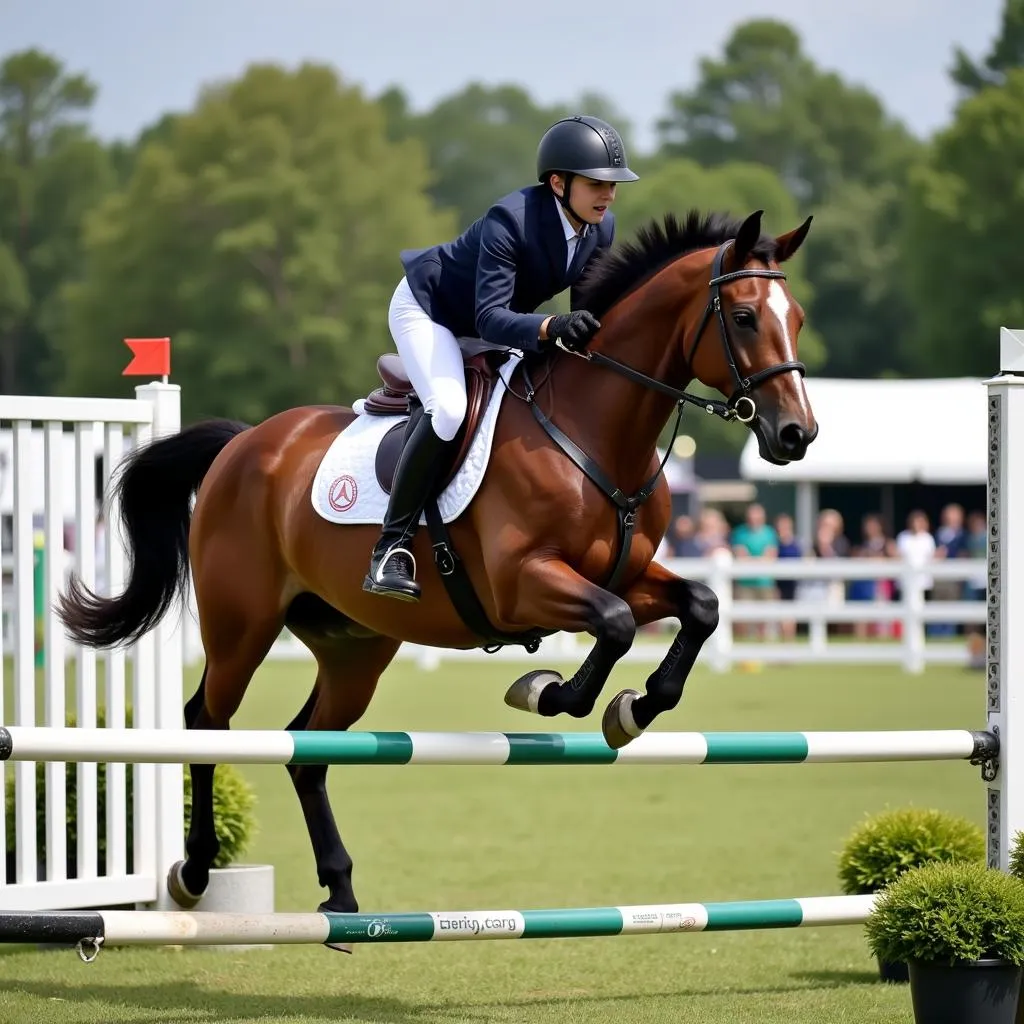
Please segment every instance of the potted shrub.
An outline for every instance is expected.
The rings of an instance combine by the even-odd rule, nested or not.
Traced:
[[[876,893],[908,870],[928,863],[959,861],[982,862],[985,856],[985,839],[981,828],[964,818],[934,809],[921,809],[912,807],[886,811],[868,818],[855,828],[844,844],[839,857],[838,870],[842,891],[850,896]],[[879,971],[881,980],[903,982],[910,980],[906,963],[879,959]]]
[[[928,864],[908,870],[880,892],[864,927],[872,952],[882,960],[908,962],[914,1020],[920,1024],[1013,1024],[1017,1017],[1024,952],[1024,880],[977,862],[956,861]]]
[[[1024,832],[1018,831],[1013,838],[1010,849],[1008,864],[1009,873],[1024,881]]]

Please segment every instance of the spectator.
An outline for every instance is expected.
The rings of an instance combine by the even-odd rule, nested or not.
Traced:
[[[961,546],[961,557],[984,561],[987,557],[987,525],[985,513],[980,511],[972,511],[968,517],[964,540]],[[987,596],[987,571],[983,563],[977,572],[967,580],[966,594],[967,600],[985,600]]]
[[[704,550],[697,538],[695,524],[690,516],[685,514],[677,517],[672,526],[670,544],[673,556],[681,558],[693,558],[700,557],[704,554]]]
[[[965,599],[972,601],[985,601],[987,597],[987,525],[985,513],[980,511],[973,511],[968,515],[964,541],[961,550],[961,557],[971,558],[978,564],[978,571],[965,580]],[[968,641],[969,666],[973,669],[985,670],[985,648],[986,628],[984,623],[969,623],[965,629]]]
[[[803,546],[795,535],[793,518],[787,513],[781,513],[776,517],[774,525],[778,539],[777,555],[779,559],[803,558]],[[793,601],[796,593],[796,581],[791,579],[778,579],[776,583],[780,600]],[[786,620],[779,623],[783,639],[792,640],[796,636],[796,621]]]
[[[773,560],[777,557],[779,540],[774,528],[766,522],[765,509],[758,503],[752,503],[746,510],[745,521],[734,528],[731,539],[733,554],[737,559],[763,561]],[[735,597],[739,600],[767,601],[776,600],[778,595],[772,575],[759,575],[735,579]],[[738,631],[743,635],[747,635],[746,626],[753,624],[755,633],[763,640],[765,635],[764,623],[743,623],[736,625],[745,627]]]
[[[729,550],[729,530],[727,521],[719,509],[712,508],[704,508],[700,516],[700,524],[697,534],[696,539],[703,556],[709,556],[718,550]]]
[[[869,513],[863,517],[861,524],[861,543],[852,550],[853,558],[892,558],[897,554],[895,542],[887,535],[882,517],[876,513]],[[849,601],[886,601],[891,599],[893,590],[890,579],[859,579],[850,581],[847,596]],[[854,633],[860,639],[881,634],[883,624],[874,622],[858,621],[854,623]]]
[[[937,547],[936,556],[943,558],[957,558],[961,556],[966,540],[967,535],[964,527],[964,511],[962,506],[956,503],[950,503],[943,507],[940,513],[940,523],[935,535]]]
[[[926,565],[934,558],[936,550],[935,540],[929,530],[929,521],[927,515],[920,509],[909,512],[907,519],[907,527],[897,535],[896,542],[899,555],[913,566],[920,568]],[[934,581],[930,574],[924,573],[920,579],[925,592],[926,601],[930,597]]]
[[[934,557],[944,559],[960,558],[966,539],[966,533],[964,529],[964,511],[961,505],[953,502],[943,507],[940,513],[940,524],[935,533],[936,549]],[[937,601],[955,601],[960,599],[963,593],[963,581],[956,579],[940,579],[935,580],[932,592],[932,598]],[[956,634],[957,628],[954,623],[931,623],[929,632],[935,635],[951,636]]]
[[[813,552],[820,558],[833,558],[850,557],[850,544],[844,533],[844,522],[840,513],[834,509],[822,509],[819,514]]]
[[[819,512],[816,524],[815,535],[811,550],[815,557],[825,559],[848,557],[850,550],[850,545],[843,531],[843,518],[836,509],[824,509]],[[831,605],[840,605],[844,602],[845,586],[843,579],[804,579],[797,589],[800,600],[813,601]]]

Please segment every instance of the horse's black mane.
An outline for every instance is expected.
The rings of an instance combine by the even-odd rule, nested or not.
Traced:
[[[705,248],[716,247],[735,237],[744,219],[719,212],[702,213],[691,209],[682,221],[670,212],[660,223],[655,219],[638,230],[635,239],[599,252],[578,284],[575,305],[600,317],[617,301],[644,279],[672,261],[690,252]],[[775,254],[775,238],[762,234],[749,256],[768,262]]]

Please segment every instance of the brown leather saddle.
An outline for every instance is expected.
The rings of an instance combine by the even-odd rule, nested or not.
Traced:
[[[411,399],[417,397],[398,353],[388,352],[378,358],[377,369],[382,385],[364,399],[364,413],[371,415],[404,417],[383,436],[376,454],[375,470],[378,483],[385,492],[390,494],[395,471],[404,444]],[[451,482],[463,462],[480,421],[488,405],[500,367],[509,358],[506,350],[486,349],[479,352],[464,355],[467,395],[467,411],[460,430],[449,447],[453,454],[440,487],[441,491]]]

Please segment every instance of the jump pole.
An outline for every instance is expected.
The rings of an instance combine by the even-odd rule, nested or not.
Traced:
[[[0,943],[22,942],[77,943],[83,959],[91,959],[101,946],[166,945],[369,943],[590,937],[812,927],[861,923],[868,917],[876,897],[872,894],[750,901],[528,910],[493,910],[375,914],[287,913],[252,915],[239,913],[134,911],[43,911],[0,914]]]
[[[996,735],[985,731],[958,730],[810,732],[648,732],[618,750],[609,747],[600,733],[407,732],[274,731],[268,730],[195,730],[29,727],[0,727],[0,760],[151,763],[320,764],[343,765],[374,764],[518,765],[565,764],[771,764],[964,760],[985,766],[1000,754]]]

